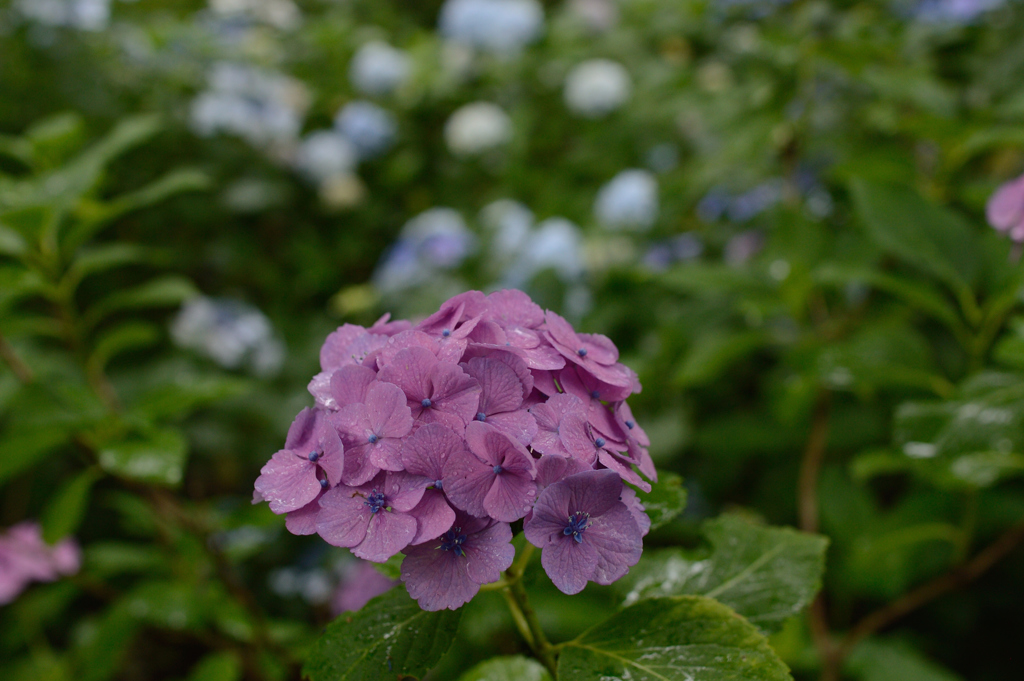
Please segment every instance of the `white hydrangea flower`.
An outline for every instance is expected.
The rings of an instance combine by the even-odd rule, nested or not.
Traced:
[[[534,221],[534,213],[520,202],[508,199],[500,199],[489,204],[482,209],[479,221],[492,233],[491,244],[492,255],[499,260],[508,260],[520,252],[529,238]]]
[[[544,9],[537,0],[446,0],[441,9],[439,20],[439,32],[446,38],[497,54],[515,53],[541,36],[544,25]]]
[[[354,145],[360,159],[367,159],[375,157],[387,151],[394,143],[397,131],[397,125],[393,116],[390,112],[368,101],[355,101],[347,104],[336,114],[334,121],[336,129]]]
[[[279,73],[264,71],[248,66],[223,62],[214,65],[209,77],[209,89],[201,93],[193,100],[191,108],[191,124],[198,135],[207,136],[222,132],[239,135],[255,146],[289,142],[298,136],[309,100],[309,93],[301,82]]]
[[[574,281],[582,275],[584,269],[583,258],[583,237],[580,228],[566,218],[553,217],[540,222],[527,240],[520,256],[507,270],[506,278],[509,285],[520,286],[528,281],[538,272],[550,268],[564,281]]]
[[[89,31],[100,31],[108,26],[111,12],[110,5],[112,0],[17,0],[16,7],[21,15],[30,20],[51,26],[60,26]]]
[[[598,222],[609,229],[646,230],[653,226],[658,214],[658,183],[653,174],[648,171],[640,169],[629,169],[620,172],[614,178],[601,188],[595,201],[594,210]]]
[[[284,346],[275,334],[269,320],[257,309],[239,301],[231,299],[216,299],[199,296],[185,303],[172,323],[171,330],[172,340],[181,347],[194,350],[208,357],[225,368],[234,369],[246,365],[257,374],[267,375],[277,372],[284,360]]]
[[[512,134],[512,122],[508,115],[497,105],[487,102],[475,102],[463,106],[454,112],[448,120],[444,129],[445,140],[453,154],[467,156],[476,155],[499,146],[509,141]]]
[[[632,88],[632,82],[629,74],[622,64],[608,59],[593,59],[581,63],[572,69],[566,77],[564,95],[565,101],[570,110],[579,115],[591,118],[601,117],[619,108],[628,101]]]
[[[365,44],[354,54],[349,66],[349,78],[353,86],[359,91],[368,95],[379,96],[388,95],[400,87],[411,73],[411,60],[406,52],[381,41],[373,41]]]
[[[321,182],[335,176],[343,175],[351,171],[357,162],[357,152],[353,144],[344,136],[332,130],[320,130],[310,134],[303,140],[296,153],[295,165],[299,170],[312,179]]]
[[[214,13],[224,16],[246,16],[251,17],[260,22],[280,29],[287,30],[297,27],[301,21],[301,13],[298,7],[290,0],[209,0],[209,6]]]

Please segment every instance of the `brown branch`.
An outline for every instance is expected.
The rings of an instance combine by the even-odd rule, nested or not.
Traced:
[[[31,369],[20,357],[4,336],[0,332],[0,356],[9,365],[18,381],[24,384],[28,384],[34,381],[34,374]]]
[[[831,413],[831,392],[820,388],[815,402],[810,431],[800,466],[798,485],[797,506],[800,528],[808,532],[816,532],[819,528],[819,509],[818,484],[826,447]],[[820,593],[812,604],[809,613],[812,639],[822,661],[824,671],[821,681],[836,681],[837,677],[828,673],[833,667],[829,661],[835,656],[835,649],[829,629],[826,606],[823,597]]]
[[[798,515],[801,529],[808,532],[818,532],[819,525],[818,483],[826,446],[831,412],[831,393],[826,390],[820,390],[815,403],[810,433],[801,463],[798,484]]]
[[[845,637],[837,652],[838,663],[842,661],[860,641],[886,627],[924,605],[949,592],[965,586],[983,574],[1024,540],[1024,520],[1013,526],[969,561],[907,593],[895,601],[869,614],[860,620]]]

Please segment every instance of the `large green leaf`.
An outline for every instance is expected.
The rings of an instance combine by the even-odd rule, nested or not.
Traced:
[[[682,484],[682,478],[674,473],[664,471],[659,474],[659,482],[652,484],[652,492],[646,493],[641,491],[637,492],[638,497],[643,505],[647,514],[651,521],[651,531],[671,521],[683,511],[686,505],[687,493]]]
[[[344,614],[327,626],[325,632],[312,648],[302,672],[313,681],[374,681],[406,675],[421,676],[440,660],[454,641],[461,614],[461,610],[432,612],[425,611],[401,588],[395,588],[371,601],[358,612]]]
[[[734,681],[779,681],[791,679],[789,671],[756,628],[727,607],[712,599],[700,596],[680,596],[648,599],[627,608],[583,633],[580,637],[563,645],[558,664],[558,678],[575,681],[602,681],[608,679],[629,679],[633,681]]]
[[[711,545],[711,552],[705,555],[691,555],[679,549],[667,549],[646,553],[642,560],[620,581],[621,587],[628,590],[625,600],[627,604],[654,597],[688,594],[699,594],[714,598],[731,607],[766,633],[777,631],[785,620],[805,608],[820,589],[828,540],[823,537],[785,528],[757,526],[736,516],[724,516],[704,523],[704,533]]]
[[[540,663],[533,659],[520,656],[509,656],[507,657],[496,657],[481,663],[459,677],[459,681],[551,681],[551,677],[547,670]]]
[[[946,283],[957,295],[973,283],[978,273],[979,259],[977,240],[969,224],[956,213],[926,200],[916,193],[904,188],[876,183],[858,177],[850,183],[857,210],[872,240],[885,251]]]
[[[845,666],[850,675],[862,681],[959,681],[960,677],[941,667],[907,644],[884,640],[868,640],[859,644],[849,657]]]
[[[100,477],[99,472],[92,467],[78,474],[59,489],[51,499],[42,517],[43,538],[51,544],[64,537],[75,532],[80,524],[85,512],[93,485]]]

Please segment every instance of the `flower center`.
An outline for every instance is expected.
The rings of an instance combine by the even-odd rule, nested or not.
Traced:
[[[587,354],[587,349],[585,348],[581,348],[577,350],[577,353],[581,358],[586,356]]]
[[[563,530],[563,536],[571,536],[576,543],[583,543],[583,532],[589,527],[589,513],[578,511],[569,516],[567,525]]]
[[[606,441],[603,438],[599,437],[595,440],[595,444],[597,448],[602,448],[606,445]]]
[[[438,479],[434,481],[433,486],[435,489],[444,491],[443,490],[443,481],[442,479]]]
[[[429,408],[433,405],[432,404],[431,400],[428,398],[424,398],[421,402],[421,406],[424,408]]]
[[[628,429],[632,430],[635,426],[635,422],[628,420],[624,422]]]
[[[323,490],[324,489],[328,489],[330,484],[328,480],[326,479],[320,479],[319,482]]]
[[[441,536],[441,543],[440,548],[445,551],[453,551],[457,556],[461,557],[465,556],[465,552],[462,546],[467,539],[466,535],[461,533],[461,527],[453,527]]]
[[[368,506],[372,514],[378,513],[381,509],[385,507],[385,495],[374,488],[364,502],[364,504]]]
[[[315,451],[311,451],[308,455],[308,460],[311,462],[317,462],[320,457],[319,453]]]
[[[442,336],[446,338],[450,336],[451,334],[451,330],[446,328],[442,330]]]
[[[496,465],[493,467],[493,471],[495,475],[498,475],[502,473],[504,469],[501,465]]]
[[[600,399],[600,395],[599,391],[593,389],[590,393],[590,397],[595,400]]]
[[[475,417],[477,421],[481,421],[481,422],[485,421],[487,415],[483,412],[478,412]]]
[[[377,441],[378,443],[379,437],[375,434],[370,434],[368,438],[368,442],[371,444],[375,444]]]

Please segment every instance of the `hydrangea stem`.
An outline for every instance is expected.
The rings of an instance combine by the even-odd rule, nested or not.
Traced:
[[[520,633],[536,656],[550,672],[553,678],[557,678],[555,648],[547,639],[541,627],[535,611],[529,601],[527,593],[521,582],[522,575],[533,553],[534,547],[527,543],[516,562],[506,571],[506,580],[508,584],[504,590],[504,594],[514,621]]]

